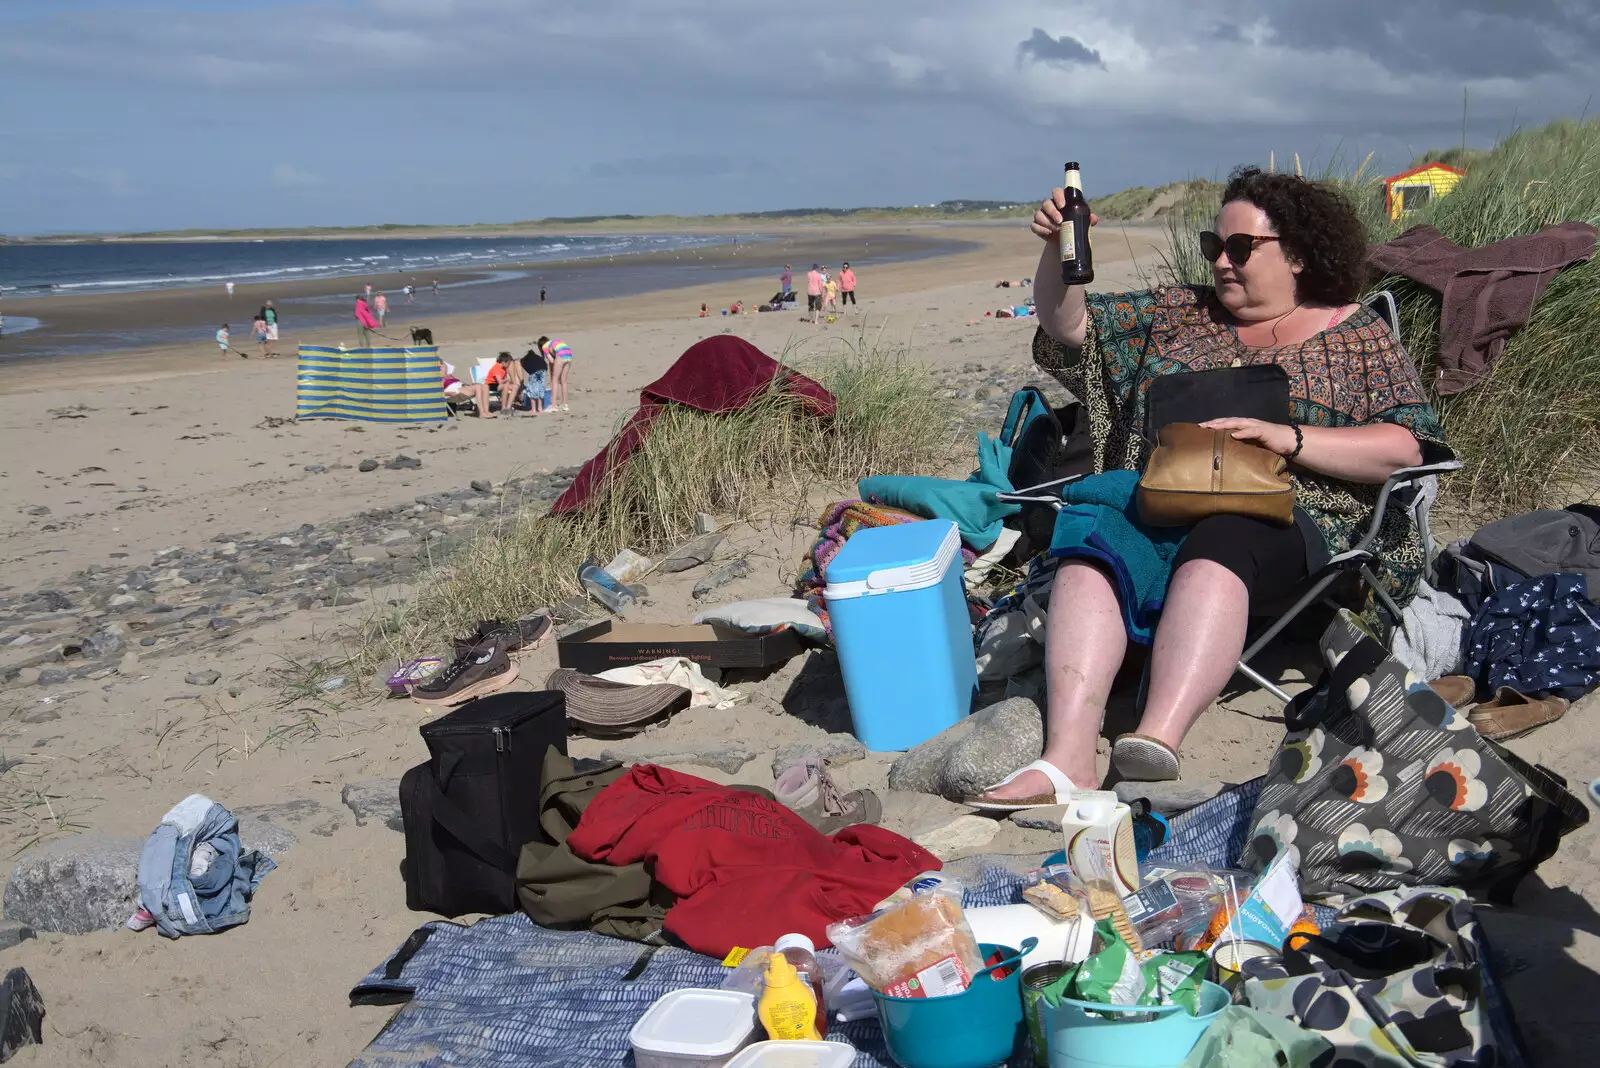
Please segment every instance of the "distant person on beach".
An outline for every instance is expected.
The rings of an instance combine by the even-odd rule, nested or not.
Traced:
[[[432,281],[432,293],[436,298],[439,293],[439,284],[436,279]]]
[[[823,277],[818,264],[814,263],[807,276],[808,313],[811,317],[811,322],[816,322],[822,306],[822,300],[824,289]]]
[[[708,317],[709,311],[708,304],[703,302],[700,310],[699,317],[703,318]]]
[[[824,302],[826,314],[833,315],[839,310],[837,301],[839,289],[839,284],[837,280],[825,274],[824,279]]]
[[[371,283],[367,283],[365,286],[365,295],[369,302],[373,294],[373,287]]]
[[[225,287],[227,294],[230,298],[234,295],[235,284],[232,280],[225,282]]]
[[[414,290],[414,286],[408,283],[404,288],[404,292],[406,297],[406,302],[409,304],[413,303]]]
[[[550,366],[552,399],[550,411],[568,412],[568,376],[573,355],[571,348],[563,340],[542,336],[538,339],[538,345]]]
[[[548,386],[548,362],[537,345],[526,351],[520,362],[525,377],[524,386],[530,402],[530,410],[532,415],[541,415],[544,411],[544,399]]]
[[[215,337],[219,346],[220,354],[224,356],[228,355],[230,351],[230,344],[231,336],[229,324],[225,322],[216,333]]]
[[[258,313],[252,323],[252,337],[259,348],[259,352],[262,358],[266,358],[268,351],[268,334],[267,323],[262,314]]]
[[[379,325],[364,295],[358,294],[355,299],[354,313],[360,333],[362,348],[370,347],[370,337],[371,331],[378,329]]]
[[[515,411],[515,401],[522,384],[521,369],[509,352],[503,351],[497,355],[495,364],[490,367],[484,382],[476,385],[475,390],[480,418],[496,418],[490,410],[490,392],[497,391],[500,398],[502,414]]]
[[[547,296],[545,287],[541,286],[539,293],[539,303],[542,305],[546,303]]]
[[[856,277],[848,262],[844,262],[839,279],[839,285],[841,298],[840,305],[856,305],[855,293],[856,287]]]
[[[378,291],[373,302],[373,307],[380,326],[386,325],[387,316],[389,305],[388,299],[382,291]]]
[[[786,263],[780,277],[780,286],[781,292],[786,298],[792,291],[793,280],[792,267]]]
[[[271,300],[267,300],[259,312],[260,317],[267,323],[268,342],[275,344],[280,338],[279,326],[280,326],[278,313]],[[268,355],[277,355],[275,347],[266,354]]]

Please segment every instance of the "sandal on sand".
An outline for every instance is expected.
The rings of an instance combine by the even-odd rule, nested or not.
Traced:
[[[1158,740],[1141,734],[1125,734],[1115,739],[1111,752],[1111,763],[1124,780],[1136,782],[1157,782],[1174,781],[1180,779],[1180,764],[1178,752]]]
[[[983,794],[966,799],[961,803],[981,811],[1007,813],[1067,804],[1071,795],[1077,788],[1069,778],[1051,763],[1040,758],[1016,770],[999,782],[987,787]],[[1052,793],[1035,795],[1019,798],[990,798],[988,794],[1009,784],[1028,771],[1037,771],[1045,775],[1052,787]]]
[[[1515,738],[1545,724],[1559,720],[1570,706],[1567,700],[1559,697],[1531,698],[1506,685],[1497,689],[1491,701],[1478,704],[1467,717],[1482,737],[1497,741]]]

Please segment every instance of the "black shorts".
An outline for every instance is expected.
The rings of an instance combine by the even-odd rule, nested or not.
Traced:
[[[816,312],[821,310],[823,297],[820,295],[808,295],[808,311]]]
[[[1251,615],[1274,614],[1288,609],[1293,603],[1298,586],[1308,575],[1306,536],[1298,524],[1282,527],[1257,519],[1235,515],[1217,515],[1206,518],[1196,525],[1185,538],[1173,566],[1173,572],[1191,560],[1208,559],[1220,564],[1238,576],[1248,589]]]

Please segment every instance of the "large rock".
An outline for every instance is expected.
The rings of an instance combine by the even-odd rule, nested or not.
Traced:
[[[1009,698],[981,710],[904,754],[891,768],[888,784],[894,789],[936,794],[953,800],[973,796],[1039,756],[1043,750],[1043,719],[1036,705],[1025,698]]]
[[[757,755],[755,750],[745,742],[737,741],[700,746],[684,741],[637,741],[607,748],[600,753],[601,760],[612,760],[627,764],[647,763],[674,766],[686,764],[715,768],[730,774],[737,772]]]
[[[403,832],[404,828],[399,799],[399,781],[394,779],[361,781],[345,784],[341,790],[341,799],[354,815],[356,826],[365,826],[368,821],[379,821],[392,830]]]
[[[5,916],[41,931],[80,934],[121,926],[137,907],[137,869],[143,838],[91,833],[45,843],[24,852],[17,860],[4,891]]]
[[[944,861],[982,851],[999,833],[999,823],[994,819],[973,815],[962,815],[950,822],[914,836],[913,841]]]
[[[832,733],[814,741],[804,741],[786,745],[778,750],[771,764],[772,774],[776,777],[792,764],[813,753],[817,755],[829,766],[841,765],[862,759],[867,751],[859,740],[852,735],[844,733]]]
[[[242,839],[248,849],[249,840],[256,824],[262,822],[308,832],[321,837],[330,837],[343,824],[340,815],[326,804],[310,799],[298,799],[280,803],[244,806],[232,810],[239,821]]]
[[[973,813],[972,808],[923,793],[892,790],[884,790],[880,796],[884,811],[879,825],[908,839],[949,823],[956,817]]]
[[[705,598],[716,590],[748,576],[749,572],[748,564],[742,557],[721,566],[706,577],[697,582],[691,591],[691,596],[697,600]]]
[[[46,1012],[41,994],[24,968],[11,968],[0,983],[0,1063],[7,1062],[20,1047],[42,1044],[42,1023]]]
[[[0,949],[12,948],[24,941],[33,939],[37,936],[35,930],[23,922],[12,919],[0,920]]]
[[[1118,782],[1113,788],[1119,799],[1126,803],[1141,799],[1149,800],[1153,812],[1170,817],[1189,810],[1215,797],[1231,785],[1218,780],[1180,780],[1163,782]]]
[[[657,568],[661,572],[670,574],[685,571],[701,565],[711,560],[717,548],[726,537],[722,533],[711,533],[698,538],[671,553],[661,561]]]

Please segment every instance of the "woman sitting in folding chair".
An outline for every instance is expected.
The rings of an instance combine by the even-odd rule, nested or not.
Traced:
[[[1295,488],[1295,525],[1284,527],[1239,515],[1212,515],[1193,526],[1178,550],[1153,638],[1147,695],[1138,732],[1116,739],[1110,760],[1119,778],[1136,781],[1176,780],[1183,737],[1235,674],[1251,616],[1289,607],[1280,599],[1360,538],[1373,519],[1381,485],[1398,471],[1421,463],[1424,443],[1444,449],[1439,423],[1407,353],[1379,316],[1356,302],[1365,284],[1366,234],[1352,207],[1332,187],[1252,168],[1234,172],[1213,230],[1198,235],[1211,266],[1214,284],[1092,295],[1060,282],[1058,236],[1065,197],[1058,188],[1033,216],[1032,230],[1046,242],[1034,283],[1040,326],[1034,345],[1035,361],[1065,384],[1089,409],[1097,471],[1142,471],[1149,452],[1145,407],[1150,384],[1157,376],[1227,367],[1278,365],[1288,380],[1289,419],[1276,422],[1219,411],[1202,423],[1287,458]],[[1050,596],[1045,660],[1048,698],[1044,757],[971,801],[999,811],[1054,803],[1069,789],[1097,787],[1096,742],[1109,695],[1129,641],[1114,581],[1096,562],[1071,558],[1061,561]],[[1402,511],[1388,511],[1374,545],[1389,592],[1404,599],[1414,587],[1423,563],[1420,538]]]

